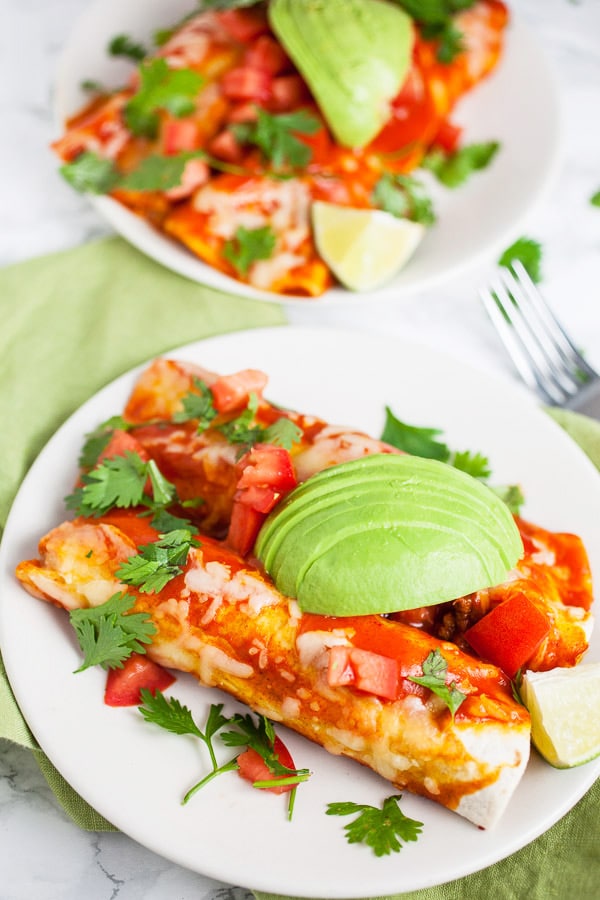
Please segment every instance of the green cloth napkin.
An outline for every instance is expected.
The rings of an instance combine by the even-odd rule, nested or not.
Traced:
[[[157,265],[119,238],[110,238],[67,251],[0,270],[0,414],[3,425],[0,435],[0,530],[23,476],[50,436],[73,411],[105,384],[144,360],[184,343],[228,331],[286,323],[282,309],[277,305],[241,299],[199,286]],[[544,835],[508,859],[475,874],[439,887],[397,895],[405,900],[525,900],[561,900],[575,892],[584,898],[598,896],[600,781],[571,812]],[[31,749],[60,804],[79,827],[93,831],[115,829],[72,790],[38,747],[17,706],[0,657],[0,738]],[[560,411],[551,411],[554,417],[581,445],[600,470],[600,423]],[[281,900],[273,895],[255,892],[257,900]]]

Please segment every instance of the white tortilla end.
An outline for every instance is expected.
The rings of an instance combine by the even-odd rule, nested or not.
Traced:
[[[530,754],[530,731],[528,723],[526,727],[517,725],[508,731],[506,726],[473,730],[461,736],[466,750],[476,759],[481,770],[488,766],[490,770],[498,770],[498,776],[495,781],[478,791],[464,796],[454,811],[480,827],[486,829],[494,826],[502,816],[524,773]]]

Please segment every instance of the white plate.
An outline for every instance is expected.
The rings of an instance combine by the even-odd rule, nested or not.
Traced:
[[[525,217],[549,185],[557,165],[559,141],[558,91],[539,46],[517,19],[509,26],[505,56],[494,74],[460,103],[453,119],[464,128],[465,142],[500,140],[502,148],[491,166],[460,188],[449,192],[428,178],[439,219],[402,272],[388,285],[370,294],[356,294],[339,287],[332,288],[317,301],[319,305],[366,301],[371,297],[396,297],[428,288],[486,258],[498,255],[519,234]],[[89,77],[114,88],[123,83],[132,67],[125,62],[109,58],[105,50],[109,38],[125,31],[148,45],[154,29],[170,25],[193,6],[191,0],[94,0],[77,24],[64,51],[57,78],[56,113],[60,124],[89,99],[80,89],[81,82]],[[169,268],[205,285],[240,295],[276,302],[305,305],[316,302],[260,291],[229,278],[198,260],[188,250],[163,235],[108,197],[92,198],[97,211],[124,237],[143,252]]]
[[[386,782],[356,763],[332,756],[301,737],[281,729],[298,766],[312,769],[312,778],[299,789],[292,823],[285,820],[285,798],[254,792],[233,773],[216,779],[183,808],[178,800],[207,768],[206,753],[191,739],[174,736],[144,722],[136,709],[113,710],[101,702],[105,676],[101,669],[72,674],[80,659],[66,614],[28,595],[13,578],[17,561],[35,556],[38,537],[64,518],[62,497],[72,489],[82,434],[122,408],[135,378],[132,372],[118,379],[85,404],[54,436],[31,469],[14,504],[3,541],[0,571],[0,635],[5,663],[21,709],[41,745],[60,772],[87,801],[132,838],[173,861],[221,881],[277,893],[308,897],[351,898],[415,890],[463,876],[509,855],[547,829],[574,805],[600,773],[600,762],[567,771],[557,771],[534,757],[499,826],[486,832],[429,801],[405,794],[402,804],[405,813],[424,822],[422,838],[389,857],[378,858],[366,847],[347,844],[342,830],[346,820],[325,815],[325,803],[346,800],[377,805],[393,791]],[[520,481],[527,496],[526,516],[552,529],[572,530],[582,536],[593,555],[596,578],[600,577],[600,477],[587,458],[520,390],[422,347],[382,337],[365,337],[353,332],[337,334],[334,342],[329,331],[286,327],[231,334],[185,347],[173,354],[223,372],[258,366],[270,374],[268,397],[277,402],[380,434],[385,403],[411,423],[441,427],[452,447],[489,453],[497,483]],[[241,708],[218,691],[201,688],[190,678],[180,676],[172,690],[204,723],[209,703],[224,700],[228,711]],[[600,659],[598,635],[589,658]]]

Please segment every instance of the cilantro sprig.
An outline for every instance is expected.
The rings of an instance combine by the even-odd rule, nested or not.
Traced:
[[[188,68],[170,69],[165,59],[160,57],[139,65],[140,87],[124,108],[124,118],[129,129],[134,135],[153,138],[157,135],[160,122],[159,112],[164,109],[179,119],[191,114],[195,108],[194,98],[204,83],[203,77],[197,72]]]
[[[399,419],[387,405],[385,411],[386,418],[381,436],[381,440],[408,454],[444,462],[487,484],[506,503],[513,514],[518,515],[524,500],[523,494],[518,486],[514,485],[493,486],[487,483],[492,474],[488,456],[476,451],[453,451],[441,438],[443,431],[437,428],[414,426]]]
[[[183,797],[182,804],[186,804],[199,790],[219,775],[239,768],[237,760],[239,753],[232,759],[223,764],[218,763],[213,741],[218,734],[223,744],[241,750],[251,748],[260,755],[274,776],[273,781],[255,782],[253,786],[259,788],[268,788],[274,785],[291,784],[295,786],[309,778],[310,772],[306,769],[291,769],[281,764],[274,750],[275,734],[272,722],[264,716],[259,716],[257,724],[250,714],[227,717],[222,714],[223,704],[211,704],[204,732],[197,725],[190,710],[175,698],[167,698],[159,691],[152,693],[143,689],[140,695],[144,704],[138,708],[145,720],[175,734],[196,736],[206,745],[211,763],[211,771],[190,788]],[[287,817],[291,818],[295,793],[295,788],[290,793]],[[226,726],[232,729],[224,732]]]
[[[448,154],[440,148],[436,148],[426,155],[422,163],[423,167],[431,171],[438,180],[445,186],[449,188],[455,188],[465,183],[472,174],[488,167],[491,163],[500,149],[500,143],[496,141],[488,141],[466,145],[454,152]]]
[[[476,0],[416,0],[394,0],[417,22],[424,38],[436,42],[436,56],[439,61],[447,64],[452,62],[464,49],[464,35],[456,25],[454,17],[457,12],[472,7]]]
[[[423,184],[416,177],[400,174],[384,173],[376,183],[372,196],[374,204],[381,209],[399,218],[406,218],[429,227],[435,223],[436,217],[431,199],[427,195]]]
[[[423,671],[423,676],[408,676],[408,680],[425,687],[429,689],[445,703],[450,711],[453,721],[456,712],[467,697],[456,686],[456,681],[447,686],[446,681],[448,669],[448,663],[437,648],[428,654],[422,665]]]
[[[109,55],[116,57],[123,57],[135,62],[140,62],[149,54],[144,46],[136,41],[126,34],[119,34],[112,38],[109,43],[107,48]]]
[[[223,256],[234,268],[240,275],[246,275],[254,262],[271,258],[276,247],[276,236],[273,229],[269,225],[247,230],[243,225],[237,228],[232,238],[226,241],[223,247]]]
[[[116,576],[124,583],[138,587],[141,593],[160,592],[173,578],[182,573],[182,567],[186,561],[191,547],[199,547],[200,543],[188,529],[178,528],[161,535],[157,541],[139,547],[139,554],[130,557],[124,561],[116,572]]]
[[[145,654],[146,650],[144,645],[152,642],[152,637],[157,630],[146,613],[130,613],[136,598],[124,592],[116,592],[104,603],[95,607],[77,609],[70,611],[70,621],[74,629],[84,656],[83,662],[76,671],[80,672],[92,666],[99,665],[104,668],[122,668],[124,661],[133,653]]]
[[[140,505],[161,507],[173,502],[177,496],[174,486],[165,479],[154,460],[145,461],[135,452],[125,451],[124,455],[107,458],[90,471],[81,476],[81,485],[65,498],[66,507],[75,511],[77,515],[89,517],[98,517],[106,513],[112,508],[132,508]],[[148,478],[153,490],[153,499],[146,494],[146,485]]]
[[[258,397],[255,392],[251,392],[245,409],[240,412],[238,416],[214,426],[230,443],[240,445],[244,450],[259,442],[274,444],[289,449],[302,438],[302,429],[286,416],[282,416],[270,425],[265,427],[255,422],[255,418],[258,407]],[[199,434],[211,426],[218,415],[214,405],[212,394],[207,384],[199,378],[194,378],[193,389],[182,398],[182,408],[173,415],[173,421],[180,423],[197,419],[197,429]]]
[[[404,842],[416,841],[422,830],[423,823],[405,816],[400,809],[399,802],[403,795],[392,795],[384,800],[381,808],[352,802],[334,802],[327,805],[326,815],[340,816],[357,815],[355,819],[344,826],[348,843],[363,843],[370,847],[378,857],[401,851]]]
[[[539,283],[542,279],[541,265],[543,252],[541,244],[536,240],[526,236],[521,236],[503,251],[498,261],[498,266],[509,268],[517,261],[521,263],[534,283]]]
[[[251,144],[257,146],[265,159],[269,160],[275,170],[281,170],[285,168],[304,168],[312,158],[312,149],[296,135],[301,134],[312,135],[320,129],[321,123],[317,117],[304,109],[280,114],[271,114],[256,106],[257,121],[249,123],[238,123],[230,126],[237,140],[243,144]]]

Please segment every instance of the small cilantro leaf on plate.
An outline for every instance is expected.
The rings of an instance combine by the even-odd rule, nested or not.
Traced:
[[[96,464],[101,452],[106,448],[113,434],[116,429],[127,431],[131,429],[131,424],[126,422],[121,416],[113,416],[100,424],[92,431],[86,434],[84,443],[78,461],[80,468],[87,469],[93,468]]]
[[[106,459],[88,473],[81,476],[82,486],[75,489],[72,494],[65,498],[66,508],[74,510],[80,515],[93,517],[102,515],[113,507],[128,508],[137,506],[142,503],[147,475],[147,465],[137,453],[126,451],[124,455]]]
[[[194,390],[188,392],[182,399],[182,409],[172,416],[172,422],[181,423],[192,420],[198,420],[198,432],[200,433],[207,429],[212,421],[217,415],[211,390],[204,381],[196,377],[192,380]]]
[[[306,110],[301,110],[279,114],[271,114],[257,106],[257,120],[252,123],[241,123],[231,126],[233,133],[241,143],[249,143],[258,147],[266,159],[270,160],[276,170],[285,167],[301,168],[307,165],[312,156],[311,148],[296,135],[301,134],[313,135],[321,126],[320,120]]]
[[[452,466],[472,476],[481,480],[486,480],[491,476],[491,471],[488,458],[479,452],[463,451],[458,451],[453,453],[450,459]]]
[[[447,444],[437,440],[438,436],[442,434],[441,430],[434,428],[428,428],[409,425],[396,417],[390,408],[385,406],[386,419],[383,431],[381,435],[381,440],[405,452],[413,455],[447,462],[450,457],[450,450]]]
[[[378,180],[373,191],[372,198],[377,207],[399,218],[406,218],[426,226],[431,226],[436,220],[431,199],[427,195],[424,187],[420,181],[412,176],[388,173],[384,173]]]
[[[499,141],[488,141],[467,145],[450,154],[438,149],[431,151],[423,161],[424,168],[429,169],[442,184],[449,188],[454,188],[464,184],[473,173],[487,168],[495,157],[500,148]]]
[[[522,236],[514,242],[503,252],[498,261],[498,265],[503,267],[510,268],[515,261],[519,261],[523,266],[534,283],[538,283],[542,280],[541,265],[542,257],[543,253],[541,244],[535,240],[526,236]]]
[[[600,207],[600,190],[597,190],[590,198],[590,204],[596,207]]]
[[[381,857],[401,850],[404,842],[416,841],[422,830],[423,823],[405,816],[400,809],[399,802],[402,795],[394,795],[385,799],[381,808],[350,802],[334,802],[327,805],[326,814],[340,816],[357,815],[355,819],[344,826],[348,843],[363,843],[372,848],[376,856]]]
[[[122,563],[116,572],[116,576],[123,582],[137,587],[141,593],[158,593],[175,577],[181,573],[191,547],[201,546],[188,529],[179,529],[167,532],[156,541],[139,547],[139,554],[130,557]]]
[[[190,159],[203,157],[201,152],[185,152],[167,156],[157,154],[152,154],[141,161],[137,167],[120,179],[118,187],[128,190],[141,192],[148,191],[165,191],[180,185],[186,165]]]
[[[116,57],[123,57],[131,60],[138,63],[148,55],[146,49],[142,44],[135,42],[128,34],[119,34],[112,38],[107,47],[109,55]]]

